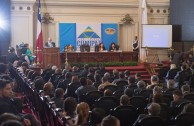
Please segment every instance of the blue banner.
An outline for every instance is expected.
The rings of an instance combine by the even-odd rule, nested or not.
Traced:
[[[118,44],[118,25],[115,23],[109,24],[111,23],[104,23],[102,24],[101,25],[101,30],[102,38],[102,42],[104,43],[106,50],[109,50],[109,47],[112,42],[115,42],[113,43]]]
[[[70,44],[74,46],[74,51],[76,51],[76,46],[80,46],[81,45],[76,45],[76,35],[77,31],[82,30],[80,29],[76,29],[76,23],[59,23],[59,38],[60,48],[60,52],[62,52],[64,51],[64,47]],[[96,41],[96,39],[101,39],[102,42],[104,43],[106,50],[109,50],[109,47],[112,42],[115,42],[113,43],[118,44],[118,25],[115,23],[105,23],[101,24],[101,33],[99,32],[100,34],[98,35],[102,37],[101,38],[92,38]],[[92,35],[96,35],[97,32],[91,31]],[[87,31],[88,34],[88,30],[87,28],[81,31],[84,33],[86,33],[83,31]],[[97,42],[94,42],[96,43],[89,46],[92,46],[99,43],[99,41]],[[81,33],[80,35],[82,35]],[[100,29],[100,26],[99,27]]]
[[[64,51],[64,47],[70,44],[74,46],[74,51],[76,48],[76,23],[59,23],[59,38],[60,48],[60,52],[63,52]]]

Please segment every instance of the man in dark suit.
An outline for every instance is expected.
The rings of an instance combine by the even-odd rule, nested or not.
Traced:
[[[45,43],[45,47],[56,47],[55,42],[52,42],[52,38],[49,37],[47,42]]]

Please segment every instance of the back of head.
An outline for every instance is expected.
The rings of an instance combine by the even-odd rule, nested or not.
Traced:
[[[141,80],[141,81],[138,82],[137,85],[138,88],[145,88],[146,86],[145,82]]]
[[[74,113],[76,109],[77,103],[75,99],[76,98],[71,97],[67,97],[64,101],[63,106],[64,109],[68,116],[69,116],[73,117],[74,115]]]
[[[157,75],[153,75],[152,77],[151,75],[151,82],[158,82],[158,80],[159,80]]]
[[[84,102],[82,102],[78,104],[76,108],[76,112],[78,116],[77,120],[76,121],[76,125],[80,125],[84,123],[84,121],[88,119],[89,115],[89,111],[90,109],[88,104]]]
[[[109,89],[105,89],[107,90],[104,90],[104,96],[113,96],[113,92]]]
[[[85,77],[81,77],[83,78],[80,78],[80,84],[84,86],[85,85],[87,85],[87,79]]]
[[[162,90],[159,86],[155,86],[153,89],[153,93],[154,95],[157,94],[162,94]]]
[[[133,90],[129,88],[127,88],[124,90],[124,94],[131,98],[133,95]]]
[[[122,95],[120,98],[120,105],[129,105],[129,97],[126,95]]]
[[[16,115],[9,113],[4,113],[0,115],[0,123],[1,125],[4,121],[11,120],[15,120],[19,121],[18,115],[17,117]]]
[[[104,117],[102,121],[101,126],[120,126],[120,122],[119,122],[118,118],[117,118],[114,116],[109,115],[105,117]]]
[[[190,86],[186,84],[184,85],[182,85],[181,89],[182,93],[188,92],[189,94],[190,90]]]
[[[135,82],[135,77],[128,77],[128,81],[130,84],[134,84]]]
[[[8,120],[4,122],[0,125],[3,126],[24,126],[22,123],[16,120]]]
[[[124,72],[119,72],[119,77],[121,78],[125,78],[125,76]]]
[[[58,98],[62,98],[64,93],[64,90],[62,88],[59,88],[55,89],[55,97]]]
[[[148,113],[153,116],[158,116],[160,114],[160,110],[161,108],[159,104],[157,103],[151,103],[148,107]]]

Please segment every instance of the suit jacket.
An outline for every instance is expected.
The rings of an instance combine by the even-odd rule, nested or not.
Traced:
[[[56,47],[55,42],[51,42],[52,46],[50,46],[48,42],[46,42],[45,45],[45,47],[52,47]]]

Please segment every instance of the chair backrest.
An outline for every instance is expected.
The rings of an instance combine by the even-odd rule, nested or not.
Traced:
[[[91,109],[92,109],[92,105],[96,102],[94,101],[102,97],[103,96],[103,92],[99,91],[92,91],[85,94],[85,101],[87,102]]]
[[[108,85],[104,87],[103,90],[109,89],[110,90],[113,92],[114,92],[118,89],[116,85]]]
[[[90,52],[90,46],[88,45],[81,45],[80,47],[80,51],[83,52]]]
[[[137,126],[165,126],[165,123],[164,122],[160,117],[156,116],[151,116],[143,118],[138,121]]]
[[[178,114],[182,112],[183,109],[186,104],[192,103],[194,102],[189,101],[185,101],[187,102],[184,102],[175,107],[173,111],[173,115],[174,117],[178,115]]]
[[[189,126],[194,125],[194,113],[181,113],[183,114],[179,114],[179,115],[175,117],[175,122],[177,126]]]
[[[163,96],[163,99],[164,103],[168,104],[166,105],[169,106],[170,106],[171,102],[173,99],[172,95],[166,94],[161,95]]]
[[[120,99],[120,97],[124,94],[124,90],[117,90],[113,92],[113,96],[115,96],[119,101]]]
[[[119,90],[120,89],[124,89],[125,86],[128,85],[128,82],[123,80],[119,80],[121,81],[117,81],[116,84]]]
[[[141,91],[140,91],[139,95],[145,97],[147,99],[149,99],[151,94],[153,94],[153,90],[151,89],[145,89]]]
[[[130,104],[136,107],[140,113],[144,112],[144,109],[147,105],[147,101],[145,97],[141,96],[132,96],[134,97],[130,98]]]
[[[110,114],[111,110],[112,109],[116,108],[119,104],[119,102],[115,97],[111,96],[104,96],[100,98],[96,101],[95,100],[94,106],[97,107],[104,109],[106,113],[106,115]]]
[[[190,100],[188,101],[193,101],[194,103],[194,93],[191,93],[186,95],[185,94],[184,99]]]
[[[130,105],[131,106],[119,106],[115,108],[112,112],[112,115],[116,117],[120,120],[121,126],[129,126],[133,124],[136,120],[138,116],[138,114],[137,110],[134,106]]]

